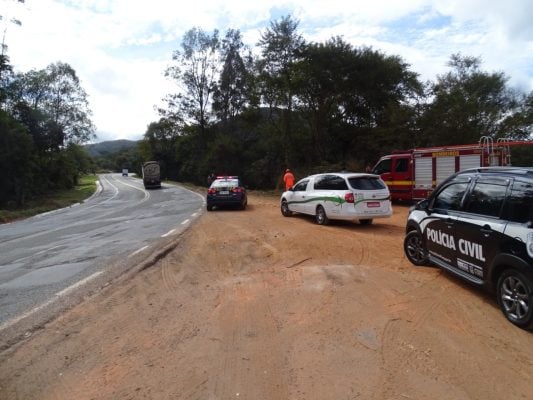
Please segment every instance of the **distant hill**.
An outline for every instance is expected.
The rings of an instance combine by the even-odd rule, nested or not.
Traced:
[[[136,147],[140,141],[135,141],[122,139],[120,140],[106,141],[98,143],[93,144],[89,144],[84,146],[88,152],[92,157],[99,157],[104,156],[115,153],[132,148]]]

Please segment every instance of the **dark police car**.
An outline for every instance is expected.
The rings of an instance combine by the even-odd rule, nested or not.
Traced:
[[[247,195],[246,190],[237,176],[218,176],[211,184],[208,190],[206,200],[207,206],[207,210],[210,211],[215,207],[228,206],[236,206],[243,210],[246,208],[247,202]]]
[[[533,168],[503,167],[490,167],[462,171],[452,176],[442,183],[429,198],[412,207],[407,220],[404,250],[408,259],[415,265],[434,264],[476,285],[482,286],[496,294],[501,309],[508,320],[519,327],[526,329],[533,329]]]

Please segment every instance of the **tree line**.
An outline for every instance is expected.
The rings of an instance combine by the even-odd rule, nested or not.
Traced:
[[[190,29],[184,36],[165,73],[176,88],[164,98],[159,110],[160,119],[150,124],[139,147],[140,158],[160,160],[165,178],[203,183],[210,172],[240,175],[251,188],[275,188],[283,171],[288,166],[302,175],[325,170],[361,170],[392,150],[425,146],[477,143],[482,136],[529,139],[533,131],[533,93],[523,93],[508,86],[508,77],[501,72],[484,72],[479,58],[452,54],[448,64],[450,71],[437,77],[435,82],[421,82],[418,74],[399,56],[385,54],[370,47],[354,47],[340,37],[333,37],[323,43],[307,42],[298,31],[299,22],[289,15],[270,23],[257,44],[258,54],[243,44],[241,32],[230,28],[222,37],[217,30],[209,33],[197,27]]]
[[[51,64],[43,70],[32,70],[26,73],[14,72],[7,55],[2,51],[0,58],[0,206],[20,206],[30,199],[58,190],[73,188],[81,174],[90,171],[92,161],[81,145],[95,137],[93,125],[86,95],[73,68],[67,64],[59,62]]]
[[[218,30],[209,33],[197,27],[187,31],[164,73],[174,85],[158,108],[160,119],[150,123],[138,148],[97,161],[102,167],[118,169],[125,167],[139,174],[142,161],[160,160],[163,178],[204,184],[208,173],[239,175],[250,188],[271,189],[277,186],[286,167],[291,167],[299,176],[329,170],[360,170],[393,150],[424,146],[476,143],[481,136],[528,139],[533,133],[533,93],[523,93],[510,87],[504,73],[482,71],[480,58],[455,54],[450,56],[449,72],[437,77],[435,82],[421,82],[418,74],[399,56],[385,54],[370,47],[355,47],[340,37],[333,37],[321,43],[307,42],[298,31],[298,22],[291,15],[272,22],[261,34],[256,53],[244,44],[239,30],[229,29],[222,36]],[[28,199],[56,190],[73,187],[81,173],[94,170],[95,164],[81,146],[96,137],[87,98],[74,69],[66,63],[56,62],[43,69],[24,72],[13,71],[3,43],[0,62],[0,206],[22,204]],[[533,155],[522,152],[521,157],[531,164]]]

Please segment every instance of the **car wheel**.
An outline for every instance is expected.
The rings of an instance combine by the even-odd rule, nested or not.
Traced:
[[[317,223],[320,225],[327,225],[329,222],[329,218],[328,218],[324,209],[322,206],[318,206],[316,210],[316,214],[315,218]]]
[[[241,203],[240,209],[243,210],[245,210],[246,206],[246,202],[242,202],[244,203]]]
[[[288,217],[292,215],[293,214],[290,210],[288,206],[288,204],[286,200],[282,200],[281,207],[281,212],[283,216]]]
[[[361,225],[371,225],[373,223],[373,219],[364,219],[359,221]]]
[[[409,261],[415,265],[420,266],[428,264],[428,258],[426,249],[423,243],[422,237],[420,233],[415,230],[411,230],[406,236],[404,240],[404,250],[405,254]]]
[[[207,211],[212,211],[213,207],[212,205],[207,205]]]
[[[498,301],[501,309],[505,316],[510,322],[523,329],[529,329],[533,328],[533,279],[529,276],[521,272],[514,269],[508,269],[502,273],[498,281],[497,290]]]

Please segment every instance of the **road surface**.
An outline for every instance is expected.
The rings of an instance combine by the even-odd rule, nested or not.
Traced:
[[[3,331],[25,320],[40,318],[44,311],[73,305],[73,295],[92,282],[104,282],[121,273],[133,263],[133,258],[149,252],[167,238],[179,233],[201,213],[204,199],[198,194],[177,186],[165,185],[159,190],[145,190],[141,180],[116,174],[100,175],[98,191],[92,197],[82,204],[9,224],[0,225],[0,338]]]

